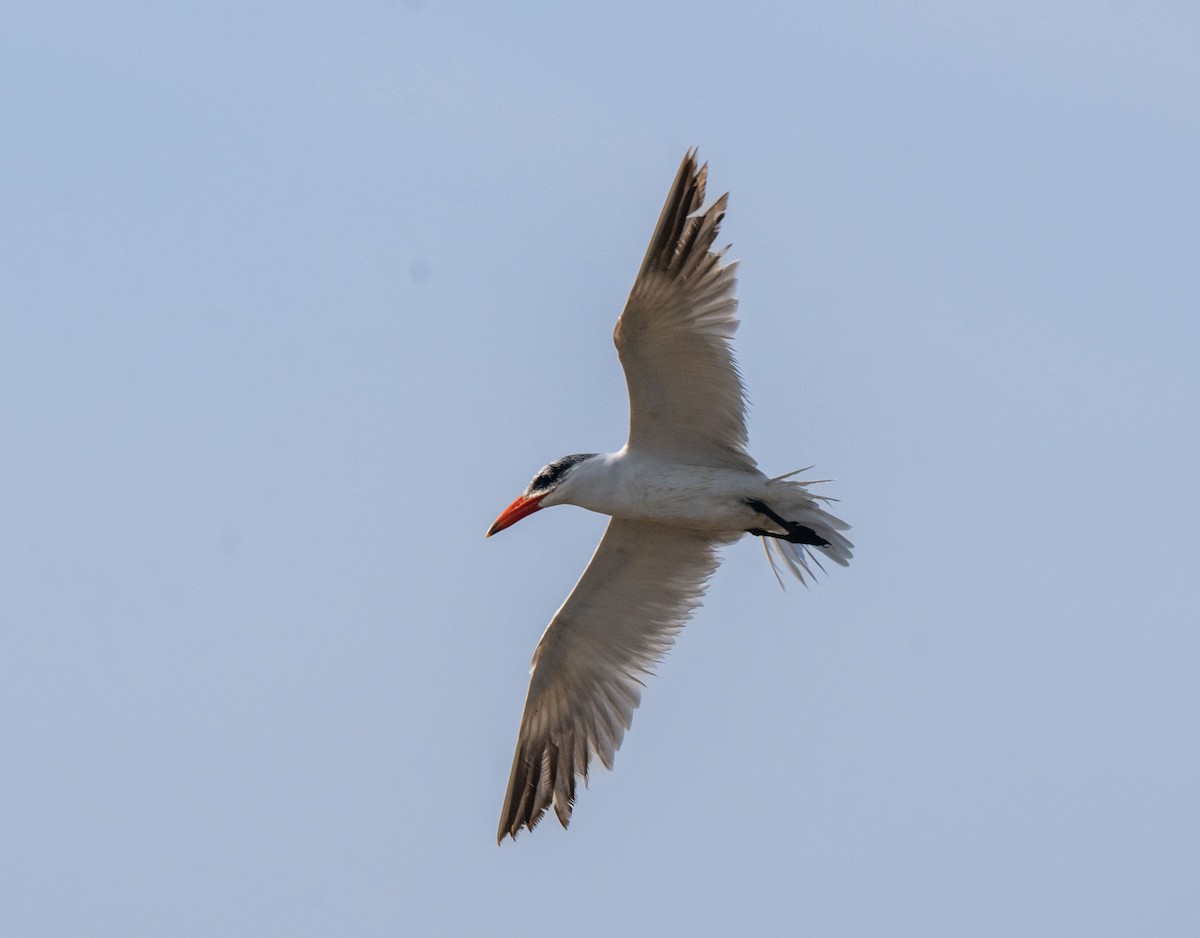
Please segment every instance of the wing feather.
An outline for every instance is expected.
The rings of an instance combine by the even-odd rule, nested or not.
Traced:
[[[595,757],[609,770],[640,699],[642,679],[662,657],[696,607],[719,560],[716,541],[702,533],[647,522],[613,519],[581,579],[551,622],[534,652],[532,675],[498,832],[498,841],[535,826],[551,805],[562,825],[567,827],[576,795],[576,778],[586,779],[591,758]]]
[[[642,265],[613,336],[626,375],[631,411],[628,447],[668,455],[689,464],[745,469],[756,467],[746,450],[745,392],[732,352],[732,339],[737,328],[736,263],[723,263],[724,250],[712,251],[726,207],[727,193],[703,211],[708,166],[698,166],[694,149],[685,156],[665,204]]]

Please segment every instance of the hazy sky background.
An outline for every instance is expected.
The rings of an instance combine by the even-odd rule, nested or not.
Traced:
[[[1200,396],[1200,12],[1194,3],[311,3],[68,3],[8,3],[0,17],[0,271],[0,933],[17,936],[635,935],[1192,936],[1200,933],[1200,625],[1196,611]],[[705,604],[648,687],[613,774],[597,771],[566,834],[553,821],[499,849],[493,840],[535,642],[594,550],[605,520],[575,509],[550,510],[487,542],[482,532],[544,462],[567,453],[619,448],[627,407],[611,332],[682,154],[692,144],[711,165],[711,195],[732,191],[724,232],[741,264],[739,357],[750,391],[752,452],[771,474],[814,464],[853,527],[858,557],[811,589],[778,590],[757,541],[731,547]]]

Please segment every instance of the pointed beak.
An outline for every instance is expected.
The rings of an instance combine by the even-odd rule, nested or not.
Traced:
[[[529,497],[522,495],[509,505],[499,516],[484,536],[488,537],[514,524],[523,518],[539,510],[544,495]]]

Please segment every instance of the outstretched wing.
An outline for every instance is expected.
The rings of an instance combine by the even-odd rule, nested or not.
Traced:
[[[744,388],[732,354],[732,338],[737,328],[736,263],[722,264],[723,252],[711,250],[729,198],[724,195],[702,212],[708,165],[697,168],[695,149],[687,152],[670,191],[641,268],[615,330],[614,339],[626,376],[631,410],[628,448],[659,453],[689,464],[741,469],[756,467],[747,450]]]
[[[709,578],[719,564],[718,543],[703,533],[646,522],[613,519],[582,577],[541,638],[534,655],[531,679],[498,832],[498,842],[508,835],[514,838],[523,826],[532,829],[551,805],[564,827],[568,824],[574,802],[577,776],[585,779],[593,755],[609,769],[640,701],[641,679],[666,652],[675,636],[699,603]]]

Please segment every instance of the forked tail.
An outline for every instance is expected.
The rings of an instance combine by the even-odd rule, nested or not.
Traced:
[[[766,503],[771,507],[767,517],[771,518],[774,530],[756,530],[752,532],[761,536],[769,562],[778,582],[784,587],[776,559],[805,586],[815,578],[812,564],[823,571],[820,554],[840,565],[847,566],[852,556],[853,544],[842,533],[850,527],[823,507],[834,499],[812,494],[807,487],[824,481],[792,481],[791,477],[804,469],[769,480],[766,489]]]

